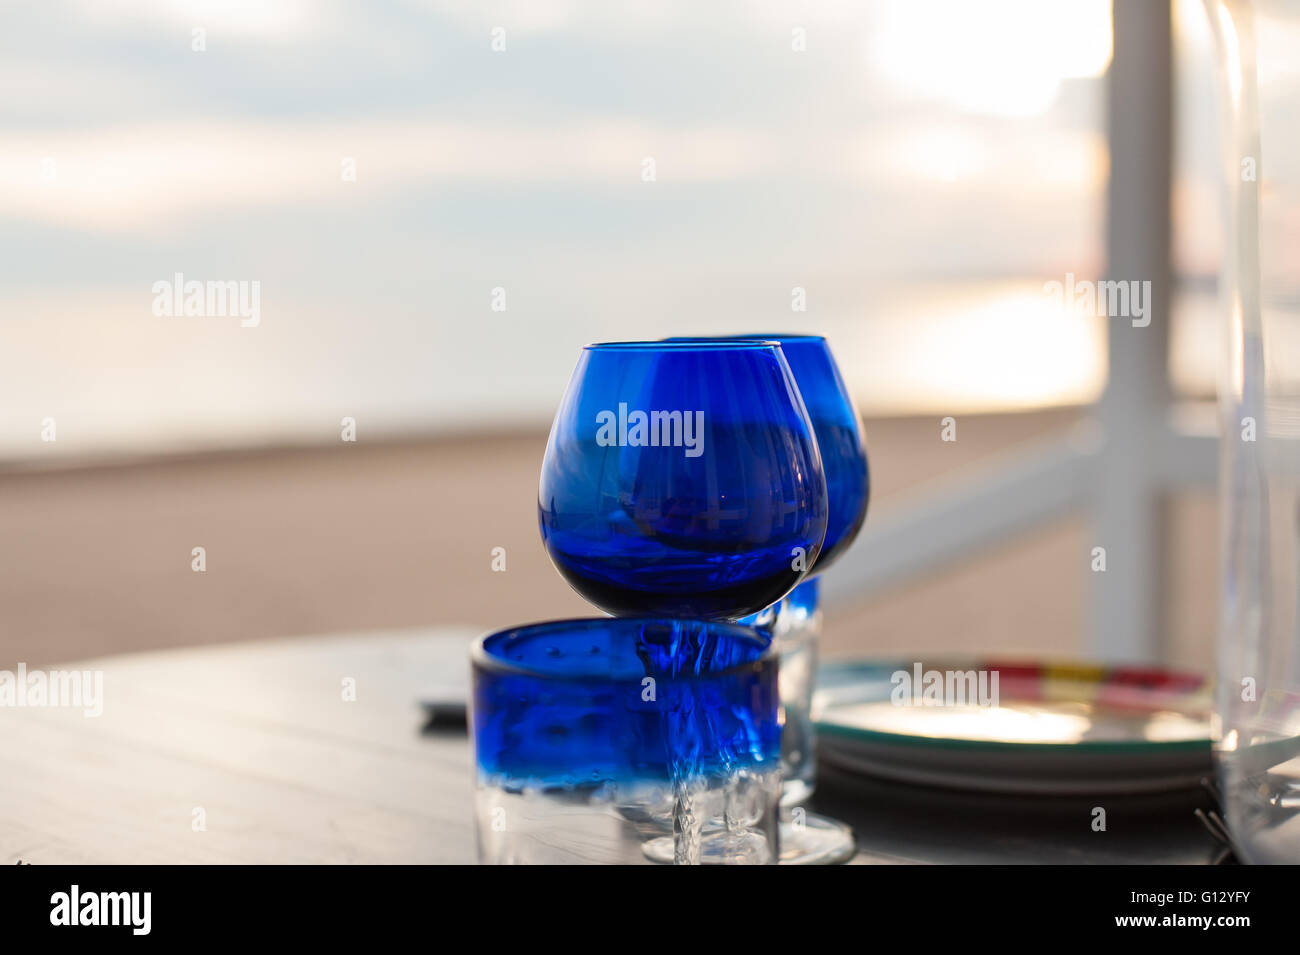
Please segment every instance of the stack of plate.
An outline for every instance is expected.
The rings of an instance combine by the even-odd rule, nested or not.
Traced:
[[[845,771],[919,784],[983,791],[1055,794],[1159,792],[1193,787],[1212,772],[1209,721],[1212,700],[1204,677],[1152,668],[981,660],[827,663],[820,669],[814,707],[820,760]]]

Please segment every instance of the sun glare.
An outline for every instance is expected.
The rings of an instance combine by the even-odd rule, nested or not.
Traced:
[[[1027,116],[1042,113],[1056,100],[1064,80],[1102,76],[1108,66],[1112,49],[1110,4],[1104,0],[1006,0],[992,5],[963,2],[893,2],[882,5],[882,15],[872,31],[868,57],[886,79],[902,93],[943,102],[968,113],[1001,116]]]

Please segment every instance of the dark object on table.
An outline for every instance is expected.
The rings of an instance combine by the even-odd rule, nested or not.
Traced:
[[[467,702],[464,688],[449,688],[436,689],[421,695],[420,705],[425,715],[425,722],[421,729],[422,735],[441,733],[463,732],[467,730],[468,723]]]
[[[1239,861],[1234,852],[1230,834],[1221,812],[1222,802],[1221,795],[1215,782],[1208,777],[1201,780],[1201,784],[1214,800],[1215,807],[1208,810],[1197,809],[1193,812],[1197,818],[1216,840],[1220,845],[1212,864],[1218,865],[1237,865]]]

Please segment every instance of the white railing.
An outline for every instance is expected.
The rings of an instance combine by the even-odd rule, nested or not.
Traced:
[[[1093,541],[1079,560],[1079,573],[1090,577],[1092,654],[1106,661],[1157,661],[1163,657],[1165,496],[1177,488],[1214,485],[1217,475],[1217,444],[1214,417],[1202,422],[1172,402],[1168,378],[1169,305],[1171,296],[1172,38],[1168,3],[1115,0],[1113,8],[1115,42],[1107,95],[1110,172],[1107,227],[1108,279],[1151,281],[1150,323],[1137,328],[1126,318],[1111,318],[1108,329],[1109,374],[1105,392],[1084,424],[1058,440],[1015,450],[994,462],[924,488],[899,505],[871,515],[857,543],[825,577],[822,590],[829,605],[848,603],[1070,513],[1090,515]],[[1091,547],[1106,548],[1106,572],[1089,572]]]

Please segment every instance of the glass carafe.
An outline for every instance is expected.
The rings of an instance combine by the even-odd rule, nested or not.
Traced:
[[[1248,862],[1300,862],[1300,4],[1278,0],[1204,0],[1216,42],[1223,107],[1223,183],[1226,246],[1220,286],[1225,362],[1220,384],[1221,440],[1221,612],[1215,735],[1216,758],[1229,830],[1237,853]]]

